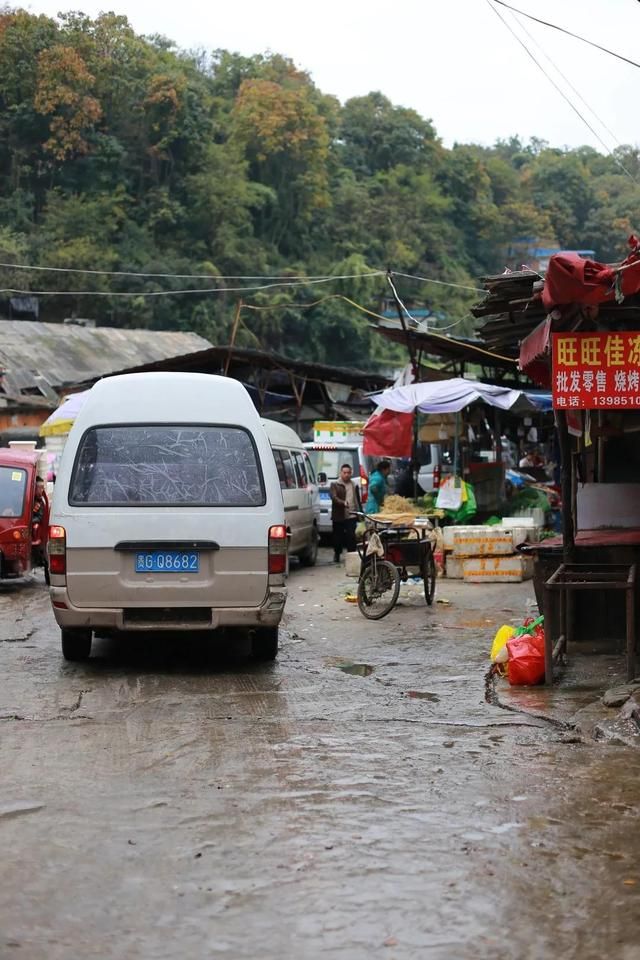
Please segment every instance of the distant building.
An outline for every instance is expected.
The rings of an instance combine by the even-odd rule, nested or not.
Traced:
[[[62,395],[76,385],[143,364],[182,356],[210,348],[210,342],[194,333],[99,327],[74,323],[57,324],[23,320],[0,320],[0,440],[5,443],[8,435],[20,440],[26,430],[37,434],[37,428],[59,404]]]
[[[541,274],[545,273],[548,268],[550,257],[556,254],[570,252],[575,253],[586,259],[595,259],[595,250],[568,250],[559,246],[555,240],[547,238],[534,238],[528,237],[514,239],[509,242],[506,257],[506,266],[511,270],[520,270],[524,265]]]

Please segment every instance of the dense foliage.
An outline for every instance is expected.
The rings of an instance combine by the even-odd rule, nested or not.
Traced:
[[[474,286],[479,273],[503,269],[506,241],[521,236],[552,238],[564,247],[594,248],[602,260],[621,258],[626,234],[639,222],[640,192],[612,160],[587,147],[568,151],[514,138],[487,148],[469,144],[444,149],[432,124],[410,109],[394,106],[379,92],[341,104],[317,88],[309,77],[282,56],[184,53],[162,37],[138,37],[125,18],[109,13],[94,19],[72,12],[56,19],[5,8],[0,23],[0,262],[118,271],[203,275],[200,281],[0,270],[2,288],[100,291],[108,296],[43,297],[43,318],[53,320],[75,313],[111,325],[193,329],[217,342],[227,342],[239,292],[153,298],[141,294],[168,289],[214,287],[219,276],[361,274],[391,266],[394,270]],[[384,278],[363,278],[242,294],[245,301],[271,309],[243,313],[237,341],[331,362],[363,365],[384,355],[385,341],[370,332],[366,317],[341,300],[322,298],[339,292],[377,311],[387,291]],[[445,325],[465,316],[474,295],[461,289],[403,281],[402,294],[446,317]],[[640,171],[639,151],[625,147],[618,157],[635,177]],[[117,292],[134,291],[137,297],[115,298]],[[308,310],[295,304],[323,300]],[[455,332],[470,332],[467,320]]]

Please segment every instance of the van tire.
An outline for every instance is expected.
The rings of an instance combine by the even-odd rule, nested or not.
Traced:
[[[251,636],[251,655],[254,660],[261,661],[272,661],[276,659],[278,653],[279,641],[279,627],[261,627],[252,631]]]
[[[91,653],[92,639],[92,631],[87,629],[61,629],[61,642],[63,657],[69,661],[82,661],[88,659]]]
[[[315,566],[317,561],[319,544],[319,535],[316,527],[314,526],[311,537],[310,544],[299,556],[300,562],[303,566],[310,567]]]

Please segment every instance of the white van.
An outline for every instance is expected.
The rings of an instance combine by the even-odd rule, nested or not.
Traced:
[[[90,655],[93,632],[178,630],[229,627],[250,630],[254,657],[273,660],[278,650],[278,628],[286,598],[287,537],[279,479],[269,442],[247,390],[235,380],[216,376],[181,373],[141,373],[107,378],[93,386],[72,428],[61,459],[52,507],[49,549],[52,606],[62,633],[62,651],[66,659],[83,659]]]
[[[298,557],[301,563],[307,566],[314,566],[317,560],[319,539],[318,522],[320,514],[320,501],[314,470],[305,447],[293,429],[286,425],[269,419],[263,419],[262,423],[270,441],[276,463],[284,504],[285,519],[289,541],[289,554]]]

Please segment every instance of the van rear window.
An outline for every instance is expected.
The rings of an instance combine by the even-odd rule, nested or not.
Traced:
[[[260,506],[266,502],[261,472],[253,440],[243,427],[163,425],[105,426],[91,428],[84,434],[77,454],[70,486],[69,501],[71,505],[113,506],[138,505],[187,506]]]

